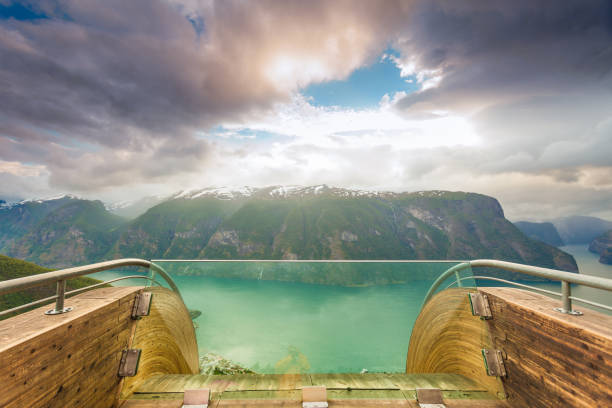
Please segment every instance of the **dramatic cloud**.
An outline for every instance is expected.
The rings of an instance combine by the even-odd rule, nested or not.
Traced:
[[[213,126],[223,120],[251,117],[290,95],[298,87],[316,81],[341,78],[382,51],[390,29],[387,24],[397,25],[401,19],[402,2],[388,2],[384,8],[369,2],[258,2],[250,3],[225,1],[182,6],[159,1],[84,1],[38,2],[26,6],[47,18],[21,21],[10,19],[0,22],[0,99],[2,126],[0,136],[20,145],[1,149],[1,157],[8,160],[31,151],[31,159],[45,163],[52,173],[51,182],[58,186],[78,189],[146,179],[154,172],[141,169],[142,163],[153,160],[159,164],[175,164],[162,169],[173,173],[194,170],[192,161],[168,149],[169,145],[191,146],[189,157],[198,152],[204,161],[209,144],[193,135],[198,129]],[[96,182],[80,180],[64,171],[72,168],[91,176],[104,169]],[[134,176],[126,178],[124,172],[132,170]],[[33,145],[43,145],[44,155]]]
[[[482,2],[454,0],[320,1],[43,0],[29,3],[0,0],[0,183],[0,197],[66,191],[97,197],[119,198],[129,194],[152,194],[211,184],[252,185],[325,183],[342,186],[399,190],[442,189],[478,191],[499,197],[510,216],[535,219],[572,212],[612,216],[612,160],[612,4],[602,0]],[[377,64],[383,56],[396,64],[405,80],[416,85],[416,90],[389,90],[376,107],[322,106],[304,96],[307,85],[347,79],[354,71]],[[15,18],[2,17],[2,7],[17,6],[26,11]]]

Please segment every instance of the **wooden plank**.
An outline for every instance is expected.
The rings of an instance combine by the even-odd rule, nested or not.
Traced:
[[[388,374],[387,377],[394,385],[403,390],[414,390],[417,388],[437,388],[443,390],[481,391],[486,391],[485,387],[480,385],[464,376],[457,374],[448,374],[445,373],[441,374]]]
[[[119,299],[128,299],[128,295],[135,291],[139,291],[145,288],[143,286],[115,286],[111,287],[107,287],[89,291],[76,295],[71,299]]]
[[[312,385],[309,375],[303,374],[267,374],[263,375],[247,374],[241,374],[238,375],[156,375],[139,384],[135,391],[136,393],[157,392],[182,392],[186,389],[193,388],[203,388],[207,387],[216,392],[227,391],[268,391],[291,390],[298,390],[302,387]]]
[[[370,373],[365,374],[311,374],[312,385],[316,386],[319,385],[325,386],[329,389],[395,389],[399,390],[399,387],[389,380],[386,374]]]
[[[378,407],[419,408],[418,404],[414,401],[402,400],[384,400],[374,399],[370,400],[366,399],[355,400],[346,399],[342,400],[329,400],[329,408],[356,408],[361,407],[368,408],[373,407],[371,408]]]
[[[20,344],[33,338],[41,336],[46,333],[69,324],[99,308],[114,302],[114,299],[82,299],[76,298],[66,300],[66,306],[73,306],[74,310],[68,313],[50,316],[44,315],[45,311],[50,309],[50,306],[44,306],[13,317],[0,322],[0,353],[2,353],[18,344]]]
[[[556,312],[552,309],[559,306],[559,301],[539,294],[510,288],[484,288],[480,290],[488,295],[493,317],[488,323],[493,340],[494,347],[503,350],[506,356],[505,363],[508,374],[504,381],[509,403],[519,406],[542,407],[559,406],[585,407],[612,406],[612,328],[612,317],[584,308],[584,316],[577,317]]]
[[[459,374],[471,379],[481,385],[493,395],[504,398],[503,384],[499,378],[487,376],[480,349],[492,347],[487,324],[478,317],[472,315],[467,294],[473,289],[463,288],[453,288],[437,293],[423,308],[417,319],[413,328],[408,351],[406,373],[444,373]]]
[[[182,396],[180,400],[164,400],[166,399],[159,400],[132,400],[134,399],[127,400],[123,400],[119,406],[119,408],[181,408],[183,403]]]
[[[109,288],[99,289],[103,294],[93,291],[84,296],[77,296],[66,301],[66,305],[76,307],[71,313],[46,317],[43,312],[50,307],[45,306],[0,322],[0,381],[2,388],[0,395],[0,407],[52,407],[85,406],[113,406],[120,380],[116,374],[122,349],[127,346],[133,323],[130,317],[130,305],[140,288]]]
[[[277,391],[225,391],[220,394],[220,400],[261,400],[275,400],[298,401],[302,401],[302,394],[301,390],[281,390]]]
[[[302,406],[301,401],[289,400],[259,400],[256,399],[252,400],[220,400],[215,407],[222,408],[246,408],[251,407],[290,408],[301,408]]]
[[[302,386],[308,386],[313,385],[309,375],[301,374],[242,374],[238,375],[232,375],[231,379],[226,391],[267,391],[292,390],[301,389]],[[226,380],[228,376],[212,376],[218,380]]]
[[[327,391],[328,400],[349,399],[358,399],[362,400],[364,399],[393,400],[397,399],[406,400],[405,396],[401,390],[373,389],[355,389],[347,390],[331,389]]]

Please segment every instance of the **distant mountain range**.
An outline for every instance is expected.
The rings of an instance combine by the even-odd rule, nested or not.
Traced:
[[[530,238],[541,241],[553,246],[563,246],[564,242],[560,236],[555,226],[550,222],[544,222],[540,223],[532,222],[520,221],[514,223],[515,226]]]
[[[491,258],[518,262],[571,271],[578,271],[572,256],[548,244],[529,238],[505,218],[501,206],[495,198],[473,193],[438,191],[399,193],[352,190],[322,186],[308,187],[273,187],[257,189],[246,187],[238,190],[210,189],[184,191],[161,201],[136,218],[129,220],[113,214],[99,201],[85,200],[70,196],[0,206],[0,252],[51,267],[63,267],[106,259],[124,257],[160,258],[277,259],[460,259]]]
[[[597,217],[577,216],[568,216],[570,217],[559,218],[552,221],[560,235],[566,245],[579,244],[589,244],[593,239],[611,229],[612,229],[612,222]]]
[[[520,221],[514,223],[520,230],[532,239],[538,240],[555,246],[589,244],[599,236],[612,229],[612,222],[597,217],[581,216],[570,216],[552,220],[549,222],[532,222]]]

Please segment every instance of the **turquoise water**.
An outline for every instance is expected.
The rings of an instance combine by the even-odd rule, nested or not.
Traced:
[[[573,255],[577,263],[579,269],[579,273],[584,274],[612,279],[612,265],[606,265],[599,262],[599,255],[590,252],[587,245],[569,245],[558,248]],[[572,285],[572,295],[581,298],[612,306],[612,293],[605,291],[578,285]],[[606,313],[610,313],[600,309],[595,309]],[[558,292],[560,285],[556,285]],[[575,304],[582,306],[579,302]]]
[[[323,372],[358,372],[365,368],[372,372],[403,372],[412,327],[420,308],[420,301],[432,283],[428,281],[405,284],[355,288],[266,281],[231,280],[219,278],[179,276],[175,278],[190,309],[200,310],[203,314],[195,320],[198,325],[197,337],[201,355],[206,352],[212,352],[260,372],[267,373],[292,371]]]
[[[587,245],[569,245],[560,247],[558,248],[573,255],[578,265],[580,273],[596,276],[604,277],[612,279],[612,265],[606,265],[599,262],[599,255],[590,252]]]

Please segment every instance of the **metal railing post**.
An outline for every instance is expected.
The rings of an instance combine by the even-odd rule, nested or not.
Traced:
[[[576,315],[578,316],[584,314],[578,311],[572,310],[571,289],[570,283],[562,279],[561,284],[562,307],[558,308],[554,308],[554,310],[563,313],[572,315]]]
[[[51,309],[45,312],[46,315],[52,315],[65,313],[73,310],[73,307],[64,307],[65,296],[66,282],[65,280],[57,280],[56,299],[56,304],[54,309]]]

